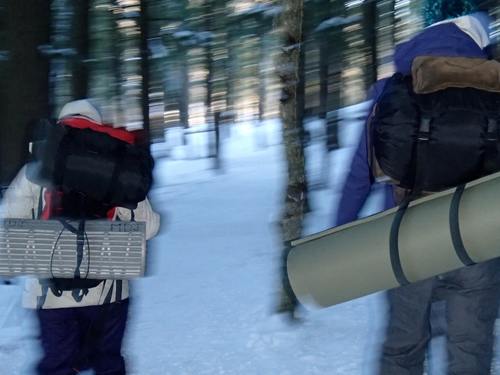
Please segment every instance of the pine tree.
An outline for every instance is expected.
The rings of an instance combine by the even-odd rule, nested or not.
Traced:
[[[440,21],[465,15],[478,10],[480,5],[478,0],[426,0],[424,6],[424,13],[425,25],[427,26]]]

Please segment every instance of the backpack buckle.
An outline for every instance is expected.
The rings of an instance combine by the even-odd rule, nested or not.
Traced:
[[[418,141],[429,141],[430,137],[430,126],[432,119],[433,118],[429,117],[423,116],[421,119],[419,128],[418,133]]]
[[[486,137],[487,141],[491,141],[496,142],[498,141],[498,123],[496,119],[492,118],[488,118],[487,134]]]

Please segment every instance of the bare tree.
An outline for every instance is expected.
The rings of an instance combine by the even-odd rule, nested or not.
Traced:
[[[375,83],[378,77],[378,71],[377,34],[377,1],[373,0],[364,0],[363,5],[363,29],[364,33],[366,62],[365,81],[365,88],[367,92],[374,82]]]
[[[297,302],[289,284],[286,269],[286,259],[291,246],[291,241],[300,237],[302,233],[304,216],[308,209],[307,200],[307,188],[303,137],[304,133],[303,124],[303,111],[301,107],[304,99],[300,97],[301,87],[301,56],[303,45],[303,15],[304,7],[303,0],[283,0],[282,24],[284,39],[283,51],[278,72],[282,85],[281,108],[281,115],[283,126],[284,145],[286,154],[288,178],[281,222],[281,227],[283,243],[282,264],[282,285],[277,312],[288,312],[293,318]]]
[[[73,60],[72,77],[72,95],[74,99],[86,98],[88,95],[88,87],[89,77],[87,65],[87,60],[89,56],[89,0],[74,0],[72,3],[74,10],[73,14],[72,31],[73,45],[77,52],[76,58]]]
[[[141,0],[140,3],[141,11],[139,20],[141,33],[140,39],[141,61],[141,73],[142,77],[141,84],[142,118],[145,136],[144,138],[146,143],[149,143],[150,119],[150,101],[149,97],[150,81],[150,55],[148,45],[149,33],[148,10],[148,0]]]

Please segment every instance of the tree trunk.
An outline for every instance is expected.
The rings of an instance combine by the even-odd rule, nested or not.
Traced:
[[[179,63],[180,71],[180,92],[178,95],[179,119],[182,125],[186,130],[189,126],[189,102],[190,98],[189,93],[189,67],[188,56],[186,47],[180,47],[178,52],[179,54],[180,65]]]
[[[258,116],[259,122],[263,122],[265,113],[266,93],[266,71],[265,69],[266,65],[266,61],[268,50],[267,46],[266,41],[265,31],[261,29],[259,39],[259,84],[258,95],[259,99],[258,108]]]
[[[205,65],[207,73],[205,85],[206,91],[205,103],[206,109],[205,121],[207,125],[213,124],[213,96],[215,67],[214,60],[214,37],[213,39],[216,13],[214,14],[216,10],[216,0],[206,0],[205,7],[205,20],[204,27],[206,32],[210,32],[212,36],[209,41],[207,41],[205,48]]]
[[[298,58],[298,80],[296,96],[296,104],[297,108],[296,113],[298,126],[301,128],[301,135],[303,142],[305,136],[304,132],[303,123],[306,101],[306,81],[305,83],[306,75],[306,52],[308,45],[305,39],[303,39],[301,45]]]
[[[221,114],[226,112],[228,107],[227,83],[227,79],[228,62],[227,58],[228,54],[227,22],[228,17],[226,5],[227,0],[215,0],[213,15],[213,29],[209,31],[213,32],[213,49],[214,67],[213,102],[214,132],[215,153],[214,168],[220,172],[222,172],[220,132],[221,120]]]
[[[389,7],[388,11],[390,19],[389,24],[390,32],[389,30],[390,36],[390,41],[392,49],[393,51],[397,43],[396,35],[397,27],[396,8],[396,0],[392,0],[390,1],[389,2]]]
[[[377,2],[374,0],[365,0],[363,4],[364,29],[365,49],[366,72],[365,73],[365,86],[366,92],[375,83],[378,78],[378,72],[377,33]]]
[[[72,96],[74,100],[88,97],[88,89],[89,75],[86,61],[89,55],[89,0],[73,0],[72,4],[74,8],[72,27],[73,46],[77,52],[76,58],[74,60],[72,68]]]
[[[44,117],[50,117],[49,92],[49,64],[48,59],[39,53],[38,46],[50,43],[50,2],[39,0],[10,0],[5,3],[6,17],[6,46],[9,51],[10,57],[6,65],[6,78],[4,96],[1,101],[5,106],[2,112],[2,121],[0,125],[0,183],[4,184],[9,182],[15,175],[18,170],[26,161],[28,149],[29,122]]]
[[[141,61],[141,76],[142,74],[141,91],[142,115],[144,134],[144,139],[145,145],[149,145],[150,115],[149,109],[150,109],[149,93],[150,83],[150,67],[149,58],[150,56],[148,44],[149,33],[148,14],[148,0],[141,0],[140,5],[141,5],[140,24],[141,34],[140,39]]]
[[[328,87],[329,65],[329,49],[330,51],[328,40],[322,33],[319,42],[319,85],[320,83],[319,92],[319,117],[325,120],[328,110]]]
[[[212,104],[213,84],[212,86],[214,70],[213,72],[213,54],[211,45],[210,44],[205,47],[205,61],[207,73],[205,85],[206,91],[205,103],[206,109],[205,121],[207,125],[212,123]]]
[[[121,35],[119,29],[119,19],[116,14],[111,20],[112,24],[111,26],[113,38],[112,49],[112,71],[114,80],[113,85],[114,104],[116,105],[115,112],[115,120],[117,124],[124,125],[126,120],[124,113],[124,109],[122,100],[123,98],[122,86],[124,79],[122,69],[122,44]],[[119,6],[118,0],[114,0],[112,4],[116,7]]]
[[[319,43],[320,59],[319,66],[320,88],[320,109],[319,113],[320,117],[325,119],[326,142],[325,143],[327,152],[338,149],[339,145],[338,136],[338,117],[336,111],[342,106],[342,74],[344,62],[345,38],[343,28],[344,27],[340,26],[335,28],[325,30],[319,34]],[[329,11],[323,16],[323,20],[332,17],[338,17],[345,16],[346,14],[344,1],[336,1],[332,4],[321,4]],[[326,161],[329,156],[325,156]],[[325,165],[325,168],[329,167]]]
[[[284,144],[287,163],[287,184],[281,223],[282,236],[284,247],[282,255],[282,285],[281,296],[277,312],[290,312],[292,316],[297,305],[297,301],[289,285],[286,270],[286,261],[292,240],[300,238],[302,234],[304,216],[307,210],[307,185],[306,181],[302,115],[301,105],[303,105],[303,100],[300,96],[301,90],[301,56],[303,47],[303,0],[283,0],[283,12],[282,16],[284,37],[284,45],[278,72],[282,83],[281,112],[283,127]]]
[[[238,37],[238,29],[230,24],[229,24],[227,32],[228,57],[227,62],[227,78],[226,82],[227,102],[227,111],[235,111],[236,87],[236,70],[237,70],[236,66],[238,57],[237,53]]]
[[[329,84],[328,79],[329,75],[330,53],[331,48],[336,48],[335,46],[331,46],[329,40],[330,31],[326,30],[326,31],[316,33],[317,42],[319,50],[319,117],[325,120],[328,110],[328,98]],[[330,0],[322,0],[319,4],[319,21],[322,22],[333,16],[331,10],[331,4]]]
[[[333,47],[329,53],[328,91],[326,125],[326,132],[327,136],[326,145],[327,152],[337,150],[340,146],[339,141],[338,130],[340,118],[339,119],[338,111],[342,105],[342,75],[344,60],[344,56],[343,51],[345,47],[344,33],[341,28],[330,32],[330,37],[328,39]]]

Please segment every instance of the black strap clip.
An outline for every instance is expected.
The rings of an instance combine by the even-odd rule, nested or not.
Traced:
[[[496,119],[492,118],[488,118],[487,133],[487,141],[496,142],[498,141],[498,122]]]
[[[421,119],[419,128],[418,133],[418,141],[424,142],[429,141],[430,137],[430,126],[432,121],[432,117],[422,116]]]

